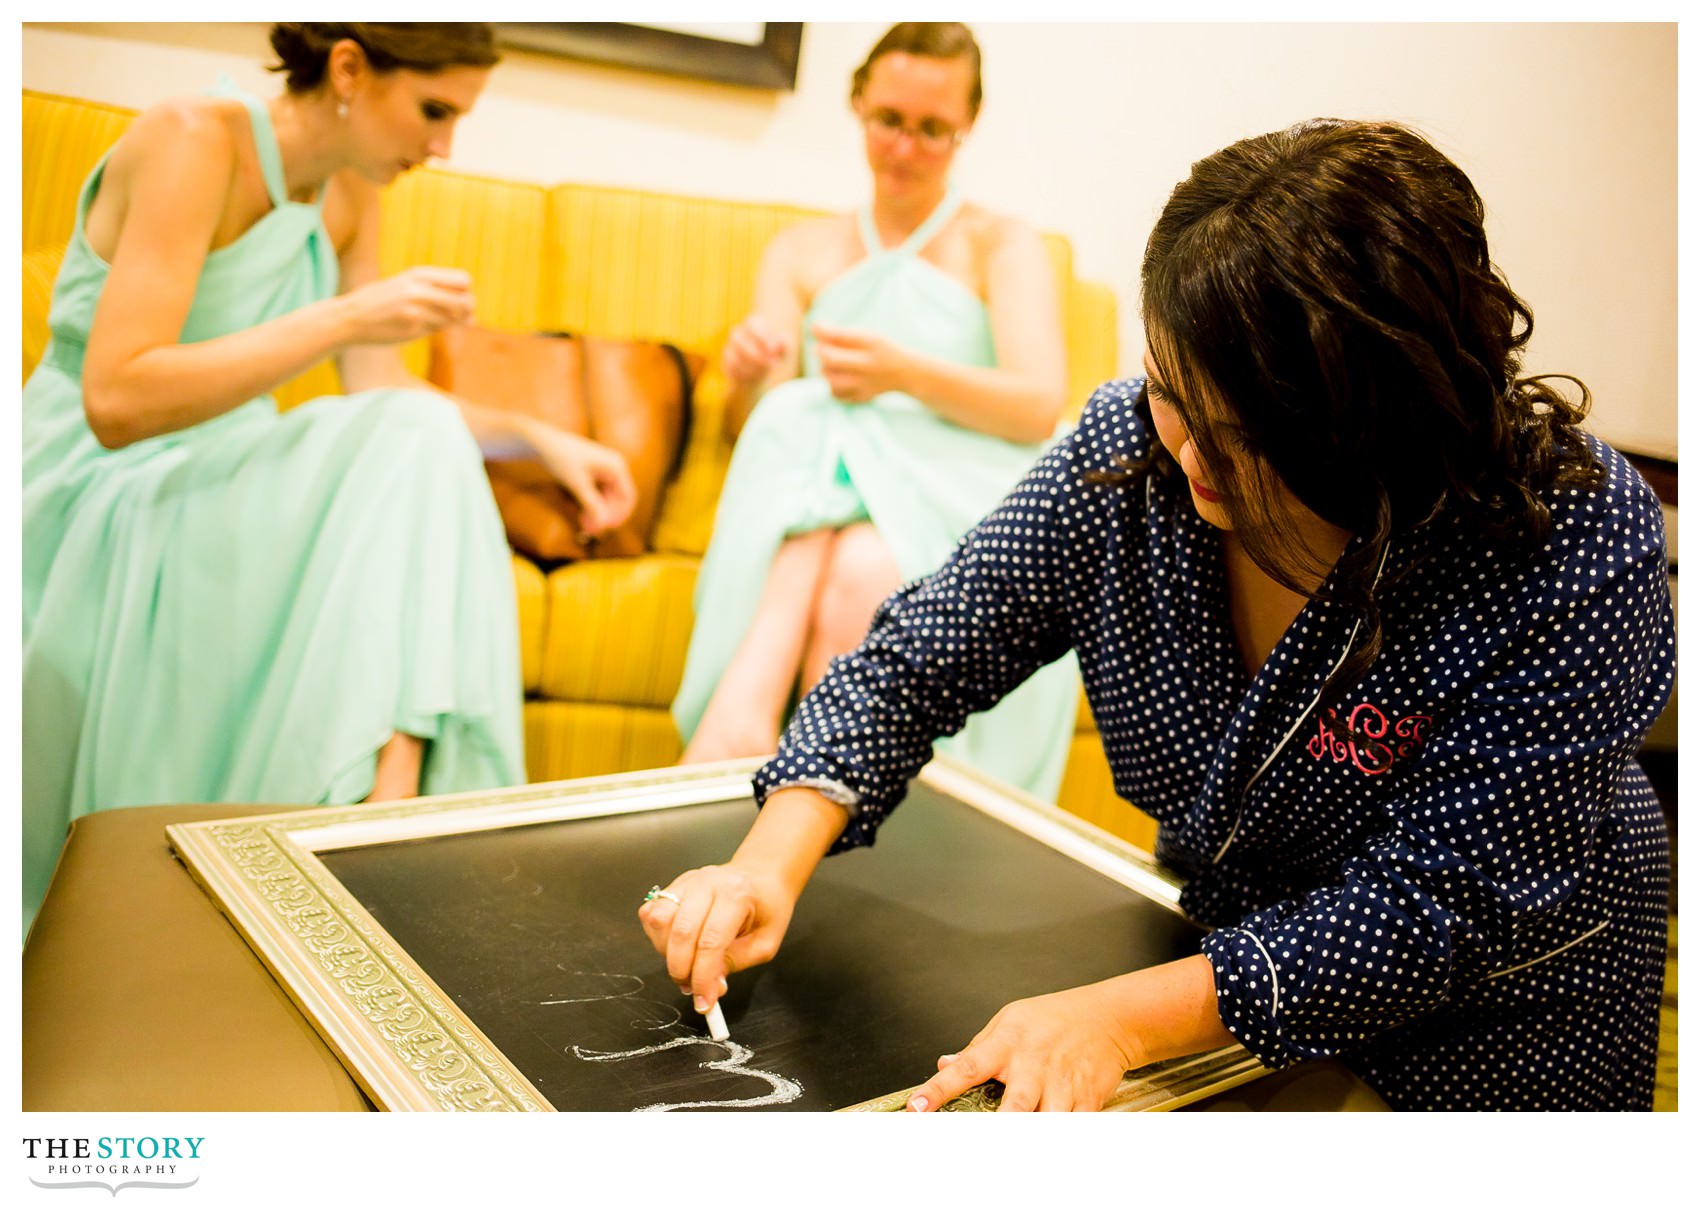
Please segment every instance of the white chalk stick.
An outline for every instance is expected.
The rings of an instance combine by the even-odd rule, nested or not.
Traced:
[[[723,1041],[728,1039],[730,1035],[725,1019],[718,1002],[714,1002],[705,1013],[705,1018],[708,1026],[711,1039],[715,1041]]]

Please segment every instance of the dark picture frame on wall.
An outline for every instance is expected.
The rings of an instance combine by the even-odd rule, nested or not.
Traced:
[[[496,23],[498,41],[506,46],[592,62],[761,89],[794,91],[803,23],[768,23],[756,25],[760,36],[747,41],[707,36],[652,25],[590,22],[564,23]]]

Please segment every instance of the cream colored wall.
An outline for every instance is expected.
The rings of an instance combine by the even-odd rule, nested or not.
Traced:
[[[1494,256],[1538,319],[1527,368],[1576,373],[1595,391],[1594,429],[1624,446],[1673,455],[1676,448],[1676,26],[1672,24],[1059,25],[975,23],[985,53],[987,102],[978,128],[958,157],[958,179],[971,195],[1073,238],[1080,272],[1116,287],[1123,304],[1123,367],[1131,371],[1141,355],[1135,279],[1144,237],[1168,190],[1195,159],[1236,138],[1316,115],[1395,118],[1416,124],[1468,170],[1487,201]],[[883,27],[843,23],[806,26],[796,92],[774,93],[702,84],[510,51],[480,106],[463,124],[451,164],[466,171],[545,181],[575,180],[836,208],[860,200],[866,189],[855,127],[844,106],[849,74]],[[228,71],[242,84],[270,91],[263,25],[234,24],[23,26],[22,85],[139,107]]]

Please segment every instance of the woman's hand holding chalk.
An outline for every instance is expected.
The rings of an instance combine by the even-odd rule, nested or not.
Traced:
[[[639,909],[639,921],[654,948],[664,957],[668,976],[704,1018],[713,1041],[731,1039],[719,1001],[727,994],[727,974],[769,961],[777,951],[808,873],[835,837],[849,816],[840,808],[819,797],[832,819],[821,823],[804,813],[818,835],[807,849],[813,857],[805,864],[786,864],[743,847],[732,863],[692,869],[675,878],[668,886],[652,885]],[[770,816],[770,821],[784,822],[784,812]]]

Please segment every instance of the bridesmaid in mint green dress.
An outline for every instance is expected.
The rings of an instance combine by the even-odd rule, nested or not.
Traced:
[[[752,316],[731,333],[724,357],[733,422],[745,415],[696,587],[696,624],[673,712],[691,762],[773,752],[790,698],[819,679],[831,659],[857,646],[881,601],[903,582],[932,573],[966,532],[1003,499],[1058,431],[1067,375],[1053,269],[1035,231],[962,201],[948,182],[951,162],[980,105],[979,52],[966,26],[908,22],[889,31],[856,74],[851,97],[864,125],[875,190],[872,205],[854,214],[806,222],[779,234],[763,258]],[[996,708],[975,718],[938,748],[1049,801],[1061,782],[1080,693],[1075,663],[1071,656],[1041,670]]]
[[[422,267],[382,280],[377,271],[377,186],[448,148],[455,122],[476,100],[495,57],[488,26],[285,25],[272,32],[289,88],[267,105],[222,82],[212,95],[165,102],[142,114],[87,178],[49,314],[51,341],[23,396],[23,917],[26,931],[44,894],[71,819],[98,809],[167,802],[339,803],[523,783],[516,606],[507,543],[482,470],[480,443],[531,447],[584,502],[597,530],[619,523],[631,507],[631,481],[619,456],[584,440],[457,404],[404,373],[395,344],[470,318],[471,286],[464,272]],[[269,391],[332,354],[351,393],[279,413]]]

